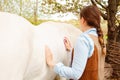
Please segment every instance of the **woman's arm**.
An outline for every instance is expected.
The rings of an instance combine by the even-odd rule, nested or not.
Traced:
[[[52,53],[51,53],[50,49],[47,50],[49,50],[47,54],[50,54],[46,57],[48,66],[53,68],[55,72],[61,76],[65,77],[69,79],[75,79],[76,80],[80,78],[84,71],[87,61],[89,54],[89,44],[86,40],[85,38],[78,38],[77,42],[74,49],[74,55],[73,60],[72,67],[70,67],[64,66],[64,64],[60,62],[60,63],[55,64],[53,61]]]
[[[80,78],[84,71],[87,61],[88,57],[89,49],[86,42],[83,41],[85,40],[78,39],[74,49],[74,55],[73,60],[72,67],[63,66],[65,65],[61,63],[57,63],[54,67],[54,71],[61,76],[65,77],[69,79],[75,79],[76,80]]]

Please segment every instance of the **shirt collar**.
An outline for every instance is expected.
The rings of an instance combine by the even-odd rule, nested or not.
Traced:
[[[86,34],[91,34],[97,36],[98,36],[96,28],[92,28],[84,32]]]

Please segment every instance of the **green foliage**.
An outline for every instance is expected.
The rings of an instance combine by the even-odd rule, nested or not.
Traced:
[[[45,7],[41,9],[43,10],[42,11],[46,13],[47,12],[49,13],[50,11],[50,14],[57,13],[57,12],[61,12],[65,13],[66,12],[70,12],[79,13],[81,6],[82,8],[82,3],[81,5],[80,0],[66,0],[64,4],[56,1],[57,0],[50,0],[46,1],[46,0],[41,2],[43,3],[41,5]],[[64,1],[63,0],[63,2],[64,2]],[[47,10],[48,11],[46,11],[46,10]]]
[[[57,0],[38,0],[38,2],[36,3],[37,0],[0,0],[0,10],[2,10],[6,12],[14,13],[20,15],[24,17],[28,20],[33,24],[37,25],[45,21],[48,21],[46,20],[40,20],[40,19],[43,13],[44,14],[49,14],[53,15],[51,14],[62,12],[62,13],[71,12],[76,13],[76,15],[78,15],[80,10],[84,5],[88,5],[91,4],[89,0],[82,0],[84,1],[78,0],[62,0],[66,2],[64,4],[60,2],[57,2]],[[76,20],[77,21],[73,20],[69,20],[71,21],[67,21],[65,22],[70,22],[72,23],[76,26],[78,26],[79,22]],[[35,21],[35,17],[36,19],[38,21]],[[35,6],[38,5],[37,7]],[[104,1],[103,3],[105,3]],[[35,9],[36,8],[38,9]]]
[[[22,16],[23,16],[29,20],[34,24],[38,24],[42,21],[39,21],[40,18],[42,14],[52,14],[50,15],[57,13],[62,12],[60,13],[72,12],[78,14],[80,10],[81,6],[82,7],[83,2],[82,0],[82,4],[80,0],[66,0],[66,1],[64,0],[65,3],[63,5],[62,3],[57,1],[58,0],[0,0],[0,10],[3,11],[16,14]],[[85,0],[84,2],[88,1],[89,0]],[[34,20],[31,20],[32,19]]]

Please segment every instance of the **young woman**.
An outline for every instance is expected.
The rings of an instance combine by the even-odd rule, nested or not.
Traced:
[[[48,66],[53,68],[55,72],[61,76],[68,78],[66,79],[75,80],[103,80],[104,76],[104,65],[105,47],[103,37],[103,33],[100,27],[100,13],[97,7],[95,6],[88,6],[84,8],[80,11],[80,19],[81,29],[83,32],[78,38],[76,44],[74,48],[74,55],[72,60],[72,64],[71,67],[64,66],[64,64],[63,63],[59,63],[55,64],[53,61],[53,59],[52,54],[50,49],[46,46],[46,59]],[[65,37],[65,42],[66,50],[70,51],[71,48],[69,40],[66,38]],[[100,78],[99,76],[100,74]],[[101,58],[102,57],[104,58]]]

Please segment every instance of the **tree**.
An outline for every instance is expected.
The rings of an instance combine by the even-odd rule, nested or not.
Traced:
[[[42,8],[43,6],[42,12],[52,14],[62,12],[63,13],[70,12],[77,13],[78,14],[80,10],[79,10],[82,6],[81,1],[79,0],[63,0],[64,3],[57,2],[57,0],[46,0],[42,1]],[[86,0],[87,3],[89,0]],[[84,0],[84,2],[85,2],[85,1]],[[51,9],[52,9],[52,10],[51,11]],[[47,11],[46,12],[46,10],[47,10]]]
[[[0,11],[2,11],[2,7],[1,2],[0,0]]]
[[[92,4],[97,6],[96,4],[100,5],[105,11],[105,15],[101,10],[102,17],[106,20],[107,20],[108,24],[108,32],[107,36],[108,34],[107,45],[107,51],[106,62],[111,64],[113,69],[113,72],[111,78],[117,80],[119,80],[120,78],[120,19],[117,18],[116,15],[117,17],[117,12],[119,12],[119,9],[118,9],[120,5],[120,0],[108,0],[108,5],[104,5],[99,1],[95,0],[91,0]]]
[[[36,0],[35,6],[34,9],[34,19],[36,25],[37,23],[37,17],[38,5],[38,0]]]
[[[20,0],[20,11],[19,15],[22,16],[22,0]]]

